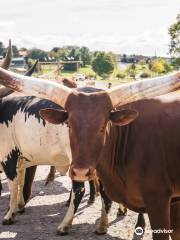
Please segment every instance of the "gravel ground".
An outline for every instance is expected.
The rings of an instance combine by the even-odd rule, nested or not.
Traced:
[[[38,169],[33,187],[33,191],[32,198],[27,205],[25,213],[21,215],[16,215],[16,224],[9,226],[2,226],[0,223],[0,239],[19,240],[59,240],[57,239],[66,240],[90,240],[94,239],[105,240],[134,240],[139,238],[134,237],[134,229],[137,217],[136,213],[129,210],[127,216],[123,219],[116,216],[117,210],[117,204],[114,203],[110,213],[109,220],[110,226],[107,234],[102,236],[94,235],[95,223],[100,219],[101,203],[100,197],[97,197],[95,202],[92,206],[87,205],[89,188],[87,183],[86,186],[86,192],[78,211],[74,219],[72,228],[68,236],[56,236],[56,228],[62,220],[67,208],[65,204],[68,198],[71,187],[71,180],[67,177],[57,177],[54,182],[45,187],[45,179],[50,168],[46,166],[40,166]],[[0,219],[1,221],[8,207],[9,199],[9,192],[7,186],[7,181],[3,175],[3,191],[0,200],[1,211],[0,212]],[[147,233],[149,229],[149,222],[146,215],[146,222],[147,226],[145,235],[143,240],[152,240],[151,234]]]

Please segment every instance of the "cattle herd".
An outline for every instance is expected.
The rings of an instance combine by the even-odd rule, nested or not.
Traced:
[[[31,77],[37,63],[23,75],[18,74],[8,71],[11,62],[12,54],[11,41],[6,56],[0,70],[0,82],[3,86],[0,89],[0,170],[4,172],[8,180],[10,195],[9,207],[2,222],[5,225],[13,224],[18,211],[23,212],[25,205],[30,198],[32,185],[37,165],[52,165],[47,181],[53,180],[56,169],[62,175],[68,174],[72,181],[72,188],[69,199],[67,213],[57,229],[57,235],[67,235],[74,217],[85,191],[84,182],[89,181],[91,191],[89,202],[94,202],[95,192],[99,190],[102,201],[102,208],[100,222],[96,229],[96,234],[106,234],[108,227],[108,214],[113,200],[119,204],[119,214],[125,215],[128,208],[139,213],[136,227],[145,228],[143,213],[147,213],[151,224],[153,240],[168,240],[170,236],[174,240],[180,240],[180,108],[180,72],[152,79],[139,81],[122,85],[105,90],[89,87],[78,88],[75,83],[66,79],[62,79],[62,83]],[[2,187],[0,182],[0,192]]]

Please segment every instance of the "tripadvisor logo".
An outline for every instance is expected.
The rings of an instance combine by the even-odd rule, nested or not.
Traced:
[[[148,233],[152,233],[161,234],[159,233],[172,234],[173,232],[173,230],[171,229],[155,229],[153,230],[149,230],[145,231]],[[137,227],[135,230],[135,234],[139,236],[142,236],[144,233],[144,229],[141,227]]]
[[[143,228],[141,227],[137,227],[135,230],[135,234],[139,236],[142,236],[144,232]]]

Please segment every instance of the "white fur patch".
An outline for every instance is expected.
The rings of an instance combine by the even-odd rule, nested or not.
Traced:
[[[4,124],[0,124],[0,143],[0,162],[6,161],[8,155],[12,149],[18,148],[22,154],[23,160],[21,164],[21,168],[28,167],[35,165],[51,165],[56,166],[57,170],[64,174],[66,173],[69,167],[71,160],[71,153],[69,139],[68,129],[65,124],[61,125],[53,125],[48,123],[44,126],[42,120],[40,123],[36,117],[32,115],[30,115],[25,122],[25,114],[20,111],[19,110],[13,118],[12,122],[9,122],[8,127]]]

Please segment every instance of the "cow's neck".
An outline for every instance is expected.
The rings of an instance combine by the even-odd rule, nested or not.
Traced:
[[[125,195],[126,187],[125,182],[126,182],[124,169],[125,169],[126,144],[128,136],[128,127],[124,127],[122,128],[115,126],[114,126],[110,123],[109,123],[106,130],[105,145],[100,159],[97,168],[98,173],[105,187],[105,189],[107,193],[114,201],[118,202],[120,201],[125,203],[126,202]],[[113,192],[111,192],[112,188],[112,187],[113,186],[118,187],[116,192],[113,188]],[[117,192],[121,194],[120,195],[116,195]]]

